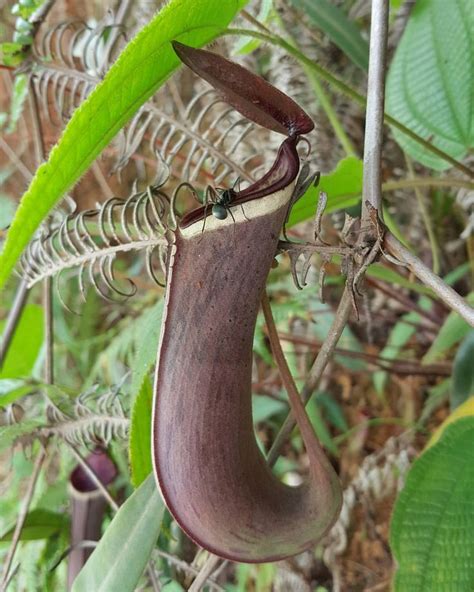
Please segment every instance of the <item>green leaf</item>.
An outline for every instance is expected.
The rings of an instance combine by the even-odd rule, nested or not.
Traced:
[[[86,382],[86,386],[92,386],[98,379],[103,383],[105,375],[111,384],[119,381],[123,372],[121,365],[115,377],[113,370],[118,360],[122,361],[133,370],[132,379],[132,392],[137,394],[145,375],[150,367],[145,368],[145,354],[138,354],[138,350],[147,349],[151,357],[153,344],[149,345],[146,340],[153,337],[153,331],[159,331],[163,302],[159,300],[155,305],[147,307],[137,318],[127,318],[125,322],[119,325],[117,333],[107,346],[98,356],[96,361]],[[156,338],[155,357],[156,358],[158,336]]]
[[[20,540],[37,540],[46,539],[58,533],[68,527],[69,523],[67,515],[55,513],[44,509],[35,509],[27,514],[24,525],[21,532]],[[0,537],[0,542],[11,541],[16,526],[14,525],[5,531]]]
[[[341,407],[331,394],[321,391],[316,394],[316,400],[321,408],[325,413],[329,422],[335,427],[344,432],[348,430],[349,428],[348,424]]]
[[[421,361],[426,364],[432,363],[444,357],[454,346],[465,338],[469,332],[470,328],[466,321],[454,311],[448,315],[435,339],[431,345],[428,351]],[[467,301],[472,305],[474,304],[474,292],[467,297]]]
[[[262,42],[262,40],[246,36],[240,36],[237,40],[233,48],[232,53],[235,55],[245,55],[252,52],[260,46]],[[273,0],[262,0],[260,10],[257,19],[259,22],[267,26],[270,22],[273,15]]]
[[[308,404],[306,406],[307,413],[317,436],[322,445],[331,453],[336,456],[338,455],[338,448],[332,438],[327,425],[321,413],[317,400],[313,398],[309,400]]]
[[[0,408],[7,406],[26,395],[38,390],[38,385],[35,383],[31,383],[18,379],[0,379]]]
[[[23,197],[7,237],[0,259],[0,289],[5,282],[22,251],[43,219],[71,186],[84,174],[88,167],[144,102],[149,99],[180,63],[169,42],[175,39],[192,46],[200,46],[214,39],[230,22],[242,4],[242,0],[171,0],[137,35],[126,47],[107,73],[104,79],[74,113],[57,144],[50,153],[48,161],[39,167],[27,191]]]
[[[3,365],[0,371],[0,378],[13,378],[26,377],[30,375],[39,353],[43,340],[43,315],[42,308],[34,304],[28,304],[24,309],[21,315],[19,322]],[[4,329],[5,321],[0,322],[0,330]]]
[[[252,415],[254,424],[265,421],[277,414],[288,410],[288,405],[284,402],[265,395],[254,395],[252,398]]]
[[[326,192],[328,196],[328,201],[326,209],[326,213],[353,206],[359,203],[362,190],[363,164],[362,161],[354,157],[348,157],[341,160],[335,169],[331,173],[322,176],[318,187],[310,187],[302,197],[293,206],[287,227],[290,227],[302,221],[313,218],[315,215],[320,191]]]
[[[332,310],[325,304],[313,298],[308,304],[311,314],[315,321],[311,326],[312,334],[322,343],[326,339],[335,316]],[[343,349],[355,352],[363,352],[363,347],[355,335],[347,325],[341,335],[338,345]],[[335,354],[335,360],[344,367],[354,371],[362,371],[366,369],[366,361],[347,356],[342,353]],[[308,298],[311,298],[309,289],[307,292]]]
[[[153,473],[134,492],[119,509],[97,546],[74,582],[71,592],[134,592],[159,535],[164,510],[164,506],[155,484]]]
[[[388,338],[385,346],[380,353],[380,357],[389,360],[394,360],[398,358],[401,351],[415,333],[420,319],[419,313],[412,312],[403,316],[396,324],[391,331]],[[373,372],[372,380],[376,391],[379,395],[383,395],[386,382],[388,378],[388,372],[384,370]],[[425,310],[430,310],[432,301],[427,298],[421,298],[419,301],[419,306]]]
[[[333,3],[328,0],[291,0],[292,4],[306,14],[314,26],[326,33],[333,43],[339,47],[346,55],[354,63],[364,70],[368,70],[368,63],[369,47],[368,43],[362,36],[357,26],[346,16],[344,12]]]
[[[389,360],[393,360],[397,359],[400,352],[416,331],[416,326],[420,319],[419,314],[412,312],[403,316],[401,320],[397,322],[391,331],[384,348],[380,353],[380,357]],[[388,372],[384,370],[373,372],[372,379],[376,391],[379,396],[383,395],[388,376]]]
[[[419,592],[450,592],[474,590],[474,505],[474,417],[467,417],[459,420],[448,426],[440,440],[417,459],[409,472],[405,487],[397,500],[392,521],[390,543],[398,567],[394,582],[394,592],[414,591]]]
[[[13,446],[15,440],[21,436],[31,433],[43,423],[35,418],[30,420],[22,420],[21,423],[4,426],[0,426],[0,452]]]
[[[367,272],[367,275],[386,282],[392,284],[398,285],[407,288],[420,294],[431,295],[432,293],[430,289],[421,284],[416,281],[412,281],[397,272],[393,269],[385,266],[382,264],[377,263],[370,266]]]
[[[454,359],[452,392],[451,397],[451,409],[453,410],[466,401],[470,396],[474,394],[474,330],[471,330],[468,334],[459,348]]]
[[[129,450],[131,473],[131,479],[135,489],[141,484],[152,471],[151,442],[152,403],[153,397],[152,385],[148,376],[145,376],[139,392],[134,402],[131,416],[131,420],[129,444]]]
[[[163,299],[159,299],[155,305],[151,308],[147,318],[147,322],[144,326],[141,334],[139,337],[138,344],[132,366],[132,392],[135,393],[141,388],[144,378],[149,372],[156,362],[158,349],[158,344],[164,306]]]
[[[418,0],[414,6],[389,71],[387,81],[387,112],[419,135],[457,159],[462,159],[474,142],[474,95],[472,91],[474,84],[474,45],[471,40],[474,27],[474,13],[471,0]],[[422,147],[417,142],[393,128],[395,139],[409,155],[423,164],[437,170],[444,170],[450,165]]]

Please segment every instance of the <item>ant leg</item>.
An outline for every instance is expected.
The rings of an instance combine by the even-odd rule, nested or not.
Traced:
[[[233,185],[232,189],[238,193],[240,193],[241,178],[239,177],[237,177],[236,180]]]
[[[209,206],[210,199],[209,195],[213,190],[212,186],[208,185],[205,191],[204,196],[204,202],[203,200],[204,210],[203,225],[201,233],[202,234],[204,233],[207,215],[208,206]]]
[[[251,221],[250,220],[246,215],[243,207],[243,204],[241,204],[241,207],[242,213],[244,217],[247,221]]]
[[[236,223],[235,218],[230,207],[227,207],[227,211],[228,211],[233,221],[233,234],[234,244],[235,242],[235,227]]]

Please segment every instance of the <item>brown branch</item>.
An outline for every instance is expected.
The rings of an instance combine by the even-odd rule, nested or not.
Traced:
[[[348,288],[346,288],[342,296],[332,324],[311,369],[301,392],[301,398],[304,404],[308,402],[318,385],[320,381],[327,364],[331,358],[335,348],[349,317],[352,307],[352,303]],[[274,465],[280,454],[284,444],[295,425],[295,420],[292,414],[289,414],[285,420],[275,439],[267,457],[267,461],[270,466]]]
[[[431,376],[435,375],[440,376],[451,376],[452,372],[452,363],[439,363],[427,365],[422,365],[418,362],[410,360],[396,360],[364,352],[360,352],[336,347],[334,351],[337,354],[346,357],[363,360],[384,370],[398,374],[427,375]],[[279,332],[279,339],[297,344],[309,346],[309,348],[319,350],[322,344],[314,339],[298,336],[296,337],[290,334]]]
[[[415,255],[410,251],[391,233],[387,231],[384,238],[384,249],[401,262],[409,267],[414,274],[427,286],[450,308],[461,316],[470,326],[474,327],[474,309],[454,290],[440,278],[435,274]]]

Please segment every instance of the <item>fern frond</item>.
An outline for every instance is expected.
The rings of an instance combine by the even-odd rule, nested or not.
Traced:
[[[45,427],[38,430],[38,435],[42,437],[47,437],[54,436],[59,437],[71,444],[83,446],[99,445],[103,445],[107,446],[112,440],[125,440],[128,438],[129,420],[126,418],[122,418],[101,414],[89,414],[88,416],[73,420],[60,422],[52,426]]]
[[[209,183],[220,184],[235,181],[236,176],[247,182],[255,180],[260,172],[268,165],[261,150],[262,132],[218,98],[214,91],[196,92],[185,108],[180,110],[175,103],[183,101],[170,101],[170,93],[165,89],[140,109],[118,138],[115,172],[119,172],[139,153],[145,160],[162,161],[168,165],[172,176],[178,179],[197,183],[203,187]],[[61,23],[47,31],[42,38],[37,39],[34,51],[33,81],[43,110],[52,122],[58,124],[69,118],[73,110],[78,107],[99,81],[116,55],[125,37],[125,32],[114,36],[114,42],[108,45],[104,33],[111,24],[101,22],[94,29],[77,22]]]
[[[41,437],[58,436],[71,444],[88,446],[98,444],[107,445],[113,440],[127,439],[128,435],[129,420],[126,416],[120,397],[120,385],[103,393],[99,393],[97,388],[93,387],[76,398],[72,405],[68,404],[64,410],[61,404],[47,397],[46,415],[48,419],[48,425],[41,427],[36,434]]]
[[[163,189],[164,181],[148,187],[146,191],[132,194],[126,201],[114,196],[97,208],[67,215],[53,230],[45,231],[31,242],[21,258],[19,265],[21,275],[27,282],[29,287],[47,277],[56,276],[58,287],[61,275],[67,269],[78,268],[77,277],[80,292],[84,300],[86,295],[86,276],[98,294],[109,299],[111,293],[127,298],[135,294],[137,287],[131,279],[127,279],[128,289],[119,284],[115,271],[115,263],[118,255],[132,251],[139,251],[145,254],[147,272],[153,282],[164,285],[166,271],[167,231],[176,226],[176,215],[174,211],[174,201],[182,186],[178,187],[170,199]]]

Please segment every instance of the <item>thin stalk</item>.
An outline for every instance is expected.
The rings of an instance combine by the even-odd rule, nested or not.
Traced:
[[[214,555],[210,554],[203,566],[189,588],[188,587],[188,592],[199,592],[202,588],[206,584],[208,579],[212,574],[217,567],[221,560],[221,558]]]
[[[338,116],[322,86],[313,70],[309,68],[306,64],[302,63],[301,65],[309,81],[315,95],[333,128],[335,134],[344,150],[348,156],[357,156],[356,150],[340,122]],[[251,14],[244,10],[242,14],[247,20],[266,33],[272,35],[271,31],[262,23],[255,19]],[[286,35],[293,46],[300,51],[297,43],[287,30]],[[280,26],[284,26],[280,18]]]
[[[21,532],[25,522],[34,493],[39,475],[45,459],[46,457],[45,450],[42,448],[35,461],[33,470],[23,502],[22,506],[18,515],[12,539],[5,562],[2,573],[2,577],[0,585],[0,592],[6,592],[11,566],[20,540]]]
[[[308,78],[314,93],[326,115],[333,129],[335,134],[344,150],[347,156],[357,157],[357,151],[345,131],[332,104],[324,90],[315,73],[307,65],[302,64],[303,69]]]
[[[366,107],[366,98],[355,90],[349,85],[345,83],[324,68],[320,66],[279,36],[266,34],[251,29],[239,28],[228,28],[221,35],[227,35],[250,36],[283,48],[291,55],[306,65],[316,73],[316,75],[327,82],[333,87],[363,107]],[[447,162],[471,178],[474,177],[474,171],[427,141],[397,120],[391,116],[385,113],[384,118],[385,123],[390,125],[396,128],[403,133],[431,152]]]
[[[66,443],[67,445],[76,459],[90,479],[101,493],[104,498],[113,510],[116,512],[119,510],[119,505],[112,496],[105,485],[104,485],[99,477],[87,462],[87,461],[78,450],[75,446],[67,442]]]
[[[346,440],[355,433],[365,428],[370,427],[377,427],[383,425],[398,425],[408,429],[413,427],[413,422],[407,422],[400,418],[372,418],[356,425],[352,427],[342,434],[338,435],[333,438],[333,442],[338,445]]]
[[[52,278],[46,278],[43,282],[43,298],[46,353],[45,356],[45,382],[52,385],[54,381],[54,351],[53,306]],[[44,142],[43,132],[40,117],[36,91],[31,78],[29,79],[29,93],[30,107],[37,164],[38,166],[45,160],[46,152]],[[49,1],[49,9],[53,3]]]
[[[33,177],[33,174],[18,156],[16,153],[4,139],[0,135],[0,147],[9,158],[27,182],[30,182]]]
[[[361,220],[362,227],[371,220],[367,208],[368,203],[378,211],[378,216],[382,215],[381,189],[382,181],[382,174],[381,170],[383,135],[385,82],[386,52],[388,26],[389,4],[388,0],[373,0],[372,5],[370,35],[370,53],[367,88],[368,86],[365,126],[363,182],[363,196]]]
[[[0,369],[1,369],[5,360],[15,332],[29,294],[29,289],[28,289],[25,281],[23,280],[19,285],[16,292],[13,304],[8,314],[4,330],[2,336],[2,341],[0,347]]]
[[[382,192],[394,191],[400,189],[408,189],[428,187],[445,187],[450,188],[454,187],[461,188],[465,188],[470,190],[474,190],[474,183],[462,179],[452,178],[435,178],[412,177],[405,179],[390,181],[388,181],[382,184]]]
[[[417,200],[418,205],[429,240],[431,250],[433,265],[433,272],[439,275],[440,269],[439,247],[430,217],[425,204],[425,196],[421,193],[420,188],[415,186],[414,189],[415,196]],[[411,160],[406,154],[405,157],[406,162],[410,177],[414,177],[414,171]]]
[[[470,325],[474,328],[474,309],[455,291],[440,278],[415,255],[410,251],[391,233],[387,231],[384,237],[384,249],[400,261],[408,266],[415,275],[427,286],[433,290],[446,305],[461,316]]]
[[[348,288],[346,288],[343,293],[332,324],[309,373],[301,392],[301,398],[304,404],[308,402],[318,385],[321,379],[327,364],[331,358],[338,341],[345,327],[352,308],[352,303]],[[291,412],[285,420],[277,435],[267,456],[267,463],[272,467],[276,462],[281,452],[283,446],[294,427],[296,422]]]
[[[156,555],[166,560],[171,564],[175,566],[177,569],[195,576],[199,575],[199,570],[186,562],[171,554],[164,551],[159,550],[155,550]],[[225,589],[218,584],[214,580],[207,578],[206,584],[209,588],[218,592],[225,592]]]
[[[357,351],[349,350],[342,348],[335,348],[335,353],[347,358],[357,359],[365,361],[369,364],[390,372],[403,375],[410,374],[408,375],[452,376],[452,363],[437,363],[426,365],[416,361],[400,359],[401,360],[394,360],[384,357]],[[290,334],[279,332],[279,338],[284,341],[305,346],[313,350],[320,350],[321,343],[313,339],[304,337],[296,337]]]
[[[45,374],[45,382],[48,384],[54,384],[54,339],[53,316],[53,283],[52,278],[46,278],[43,282],[42,286],[43,290],[44,320],[46,349],[45,354],[45,366],[44,370]]]
[[[433,259],[433,272],[439,275],[441,267],[439,257],[439,247],[430,217],[425,202],[425,197],[421,192],[419,187],[414,187],[415,196],[418,203],[418,207],[426,229],[431,249],[431,255]],[[411,160],[406,154],[405,156],[405,161],[407,165],[409,175],[413,178],[415,173]]]

